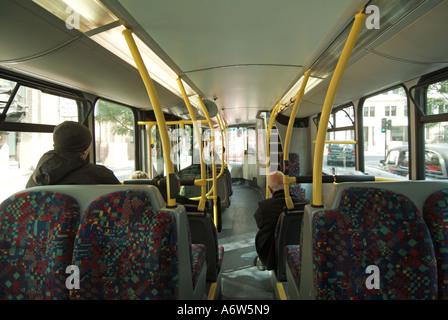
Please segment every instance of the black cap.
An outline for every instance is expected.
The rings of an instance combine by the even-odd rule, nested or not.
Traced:
[[[77,122],[71,121],[65,121],[55,127],[53,134],[54,148],[56,151],[67,152],[82,152],[86,150],[90,145],[92,140],[92,135],[87,127]]]

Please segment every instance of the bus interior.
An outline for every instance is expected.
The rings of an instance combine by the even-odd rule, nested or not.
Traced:
[[[0,203],[0,300],[86,299],[267,300],[371,299],[447,299],[448,170],[448,0],[277,0],[194,0],[146,1],[124,0],[2,0],[0,7]],[[30,188],[24,187],[42,155],[53,148],[52,130],[63,121],[77,121],[88,127],[94,137],[87,161],[111,168],[121,185],[46,185]],[[260,202],[272,196],[267,184],[268,173],[279,170],[284,174],[285,205],[275,228],[275,250],[277,265],[273,271],[257,263],[255,238],[259,230],[253,216]],[[109,227],[95,229],[104,242],[78,239],[83,232],[101,223],[84,220],[92,204],[112,195],[130,203],[146,202],[146,213],[165,227],[146,224],[122,236],[112,216]],[[63,218],[74,223],[72,233],[60,235],[73,243],[63,247],[60,238],[49,240],[54,232],[39,219],[23,227],[21,214],[47,216],[49,204],[37,197],[54,193],[67,195],[78,203],[78,215]],[[66,278],[80,276],[79,287],[67,287]],[[131,174],[138,170],[149,174],[145,179],[131,179]],[[30,249],[48,253],[29,256]]]

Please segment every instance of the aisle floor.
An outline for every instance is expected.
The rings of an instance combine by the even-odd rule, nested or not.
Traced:
[[[238,182],[233,184],[233,193],[230,207],[223,210],[222,215],[222,229],[218,236],[219,240],[219,244],[224,246],[225,253],[224,257],[223,266],[221,287],[222,299],[243,300],[247,299],[256,300],[267,300],[274,299],[274,294],[271,283],[269,271],[260,271],[253,265],[253,261],[257,254],[255,248],[255,236],[258,230],[253,216],[258,204],[262,197],[261,191],[243,182]]]

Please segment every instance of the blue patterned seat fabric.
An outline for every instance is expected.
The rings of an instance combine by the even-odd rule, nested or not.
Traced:
[[[287,265],[288,265],[298,290],[300,289],[301,259],[301,254],[300,245],[289,245],[284,248],[284,254],[286,261]]]
[[[211,223],[212,227],[212,230],[216,245],[216,253],[217,251],[216,258],[216,272],[217,274],[220,272],[224,256],[224,248],[223,246],[218,244],[218,237],[217,230],[214,224],[215,223]]]
[[[146,193],[142,191],[135,190],[117,192],[100,197],[89,205],[82,219],[80,228],[75,243],[73,258],[73,264],[80,268],[80,290],[71,290],[71,298],[79,299],[177,299],[179,278],[178,271],[177,232],[175,217],[173,213],[154,210]]]
[[[299,155],[295,153],[290,153],[289,156],[289,176],[296,177],[296,176],[300,176],[301,171],[300,168],[300,162]],[[305,199],[305,191],[301,186],[299,183],[291,183],[289,187],[290,196],[291,195],[293,195],[297,197]]]
[[[312,220],[313,240],[313,251],[316,295],[318,299],[437,299],[437,271],[434,250],[428,229],[418,209],[406,196],[381,189],[353,187],[344,191],[339,208],[315,213]],[[365,270],[370,264],[379,267],[380,289],[367,289],[366,280],[369,275]]]
[[[427,198],[424,204],[423,213],[424,218],[428,226],[434,245],[438,269],[438,287],[439,299],[448,299],[448,188],[434,193]]]
[[[78,203],[72,197],[58,193],[47,191],[32,191],[17,194],[4,201],[0,206],[0,299],[16,300],[27,299],[51,300],[56,299],[69,299],[69,293],[65,283],[67,276],[66,269],[71,263],[74,239],[79,225],[80,212]]]
[[[192,258],[191,256],[192,266],[192,271],[193,287],[195,287],[198,282],[199,277],[203,266],[205,261],[206,261],[206,246],[203,244],[192,244],[191,247],[191,252]]]

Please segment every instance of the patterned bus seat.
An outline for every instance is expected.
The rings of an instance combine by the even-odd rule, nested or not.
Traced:
[[[66,286],[66,278],[70,275],[66,273],[66,268],[71,265],[74,239],[79,225],[80,213],[78,204],[72,197],[55,192],[47,191],[32,191],[19,193],[5,200],[0,206],[0,299],[12,299],[16,300],[29,299],[49,300],[69,298],[69,292]]]
[[[300,162],[299,155],[296,153],[290,153],[289,156],[289,176],[295,177],[300,176],[301,171],[300,168]],[[303,189],[299,183],[291,183],[289,186],[289,190],[290,194],[300,198],[306,199],[305,193],[305,189]]]
[[[213,282],[217,281],[220,272],[224,254],[224,250],[223,246],[219,245],[218,242],[217,229],[210,217],[207,213],[200,214],[194,213],[189,213],[188,216],[189,227],[191,231],[191,235],[192,243],[197,244],[204,244],[207,249],[206,251],[207,271],[207,282]]]
[[[438,273],[438,287],[439,299],[448,299],[448,188],[440,191],[436,192],[429,196],[424,205],[423,210],[423,215],[431,234],[437,259]]]
[[[286,281],[286,271],[285,252],[284,250],[286,246],[297,245],[300,243],[301,233],[301,226],[303,218],[304,206],[309,203],[307,202],[294,203],[294,209],[289,210],[286,208],[279,216],[275,230],[274,236],[275,242],[276,268],[274,269],[277,281]]]
[[[435,255],[429,231],[418,209],[406,196],[383,189],[354,187],[345,190],[342,196],[339,208],[315,213],[312,220],[313,240],[313,252],[316,294],[316,299],[435,299],[437,295],[437,272]],[[377,266],[379,271],[379,289],[367,287],[368,266]]]
[[[71,291],[71,298],[79,299],[178,299],[178,242],[175,218],[172,213],[154,210],[151,206],[147,193],[137,190],[116,192],[102,196],[90,204],[81,221],[81,225],[75,243],[73,259],[73,264],[79,267],[80,273],[80,289]]]
[[[437,299],[437,270],[435,254],[429,231],[418,208],[404,195],[383,189],[370,187],[351,187],[343,190],[339,205],[336,209],[315,212],[312,216],[311,224],[312,246],[312,263],[314,283],[314,295],[310,298],[321,299]],[[293,283],[300,290],[300,274],[303,266],[301,246],[290,246],[284,249]],[[375,271],[372,272],[371,266],[376,267],[378,278],[375,280]]]

